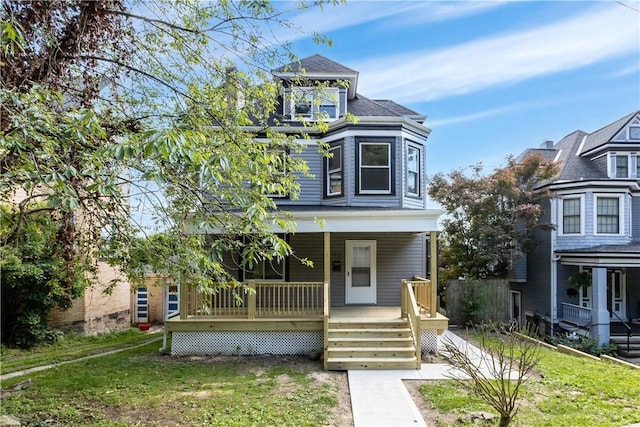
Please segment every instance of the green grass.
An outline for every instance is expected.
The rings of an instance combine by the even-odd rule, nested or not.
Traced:
[[[30,375],[32,385],[1,400],[0,414],[16,415],[24,425],[107,426],[141,425],[152,426],[190,425],[225,426],[313,426],[330,424],[333,409],[337,404],[337,389],[333,383],[316,380],[301,368],[285,361],[281,364],[262,363],[259,358],[179,358],[159,354],[157,342],[115,354],[64,365]],[[21,377],[2,382],[2,388],[6,390],[26,377]]]
[[[516,426],[620,426],[640,422],[640,370],[634,369],[611,363],[584,359],[543,348],[542,352],[543,358],[537,367],[537,375],[525,383],[519,400],[521,409],[512,424]],[[420,388],[425,399],[438,413],[439,426],[457,425],[455,426],[476,425],[468,416],[469,412],[480,411],[498,413],[469,394],[453,381],[429,382]],[[497,417],[493,424],[497,425]]]
[[[83,336],[72,334],[65,335],[62,339],[53,344],[40,346],[27,350],[18,349],[2,346],[0,350],[1,368],[1,373],[6,374],[31,368],[79,358],[111,350],[126,348],[141,343],[159,335],[140,332],[137,328],[131,328],[124,331],[94,336]]]

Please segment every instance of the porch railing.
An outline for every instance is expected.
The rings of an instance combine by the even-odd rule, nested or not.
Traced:
[[[401,311],[402,317],[407,319],[409,323],[415,349],[416,365],[416,369],[421,369],[421,320],[420,309],[414,293],[414,288],[411,282],[403,279],[401,287]]]
[[[412,280],[408,282],[412,288],[418,305],[422,311],[427,313],[431,317],[435,317],[437,312],[437,301],[431,280],[415,276],[414,276]]]
[[[584,327],[591,323],[591,309],[583,306],[567,303],[562,303],[562,316],[563,320],[568,321],[577,325]]]
[[[187,287],[186,317],[218,317],[251,319],[266,318],[323,317],[327,311],[328,297],[328,283],[318,282],[255,282],[251,281],[236,287],[219,286],[210,291],[197,292],[192,286]]]

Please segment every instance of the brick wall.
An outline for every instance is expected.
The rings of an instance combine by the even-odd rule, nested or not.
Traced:
[[[100,261],[99,268],[98,281],[86,289],[84,295],[73,303],[72,307],[66,311],[54,310],[51,314],[49,319],[51,325],[61,330],[72,331],[89,335],[111,332],[131,327],[131,289],[128,281],[118,270]],[[115,277],[121,279],[113,288],[111,294],[105,294],[104,291]]]

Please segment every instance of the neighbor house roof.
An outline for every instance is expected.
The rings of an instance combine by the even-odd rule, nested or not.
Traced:
[[[595,150],[603,146],[609,142],[634,116],[640,112],[640,111],[634,111],[628,115],[596,131],[588,135],[585,141],[582,152],[585,153]]]

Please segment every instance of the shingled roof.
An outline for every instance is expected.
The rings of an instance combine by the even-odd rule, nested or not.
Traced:
[[[640,112],[640,111],[634,111],[628,115],[588,135],[583,146],[583,153],[587,153],[605,145],[607,143],[625,126],[626,126],[633,117]]]
[[[295,61],[272,70],[274,73],[289,72],[300,72],[303,70],[307,73],[318,73],[322,72],[335,73],[358,73],[358,72],[341,64],[336,62],[321,55],[317,54]]]

